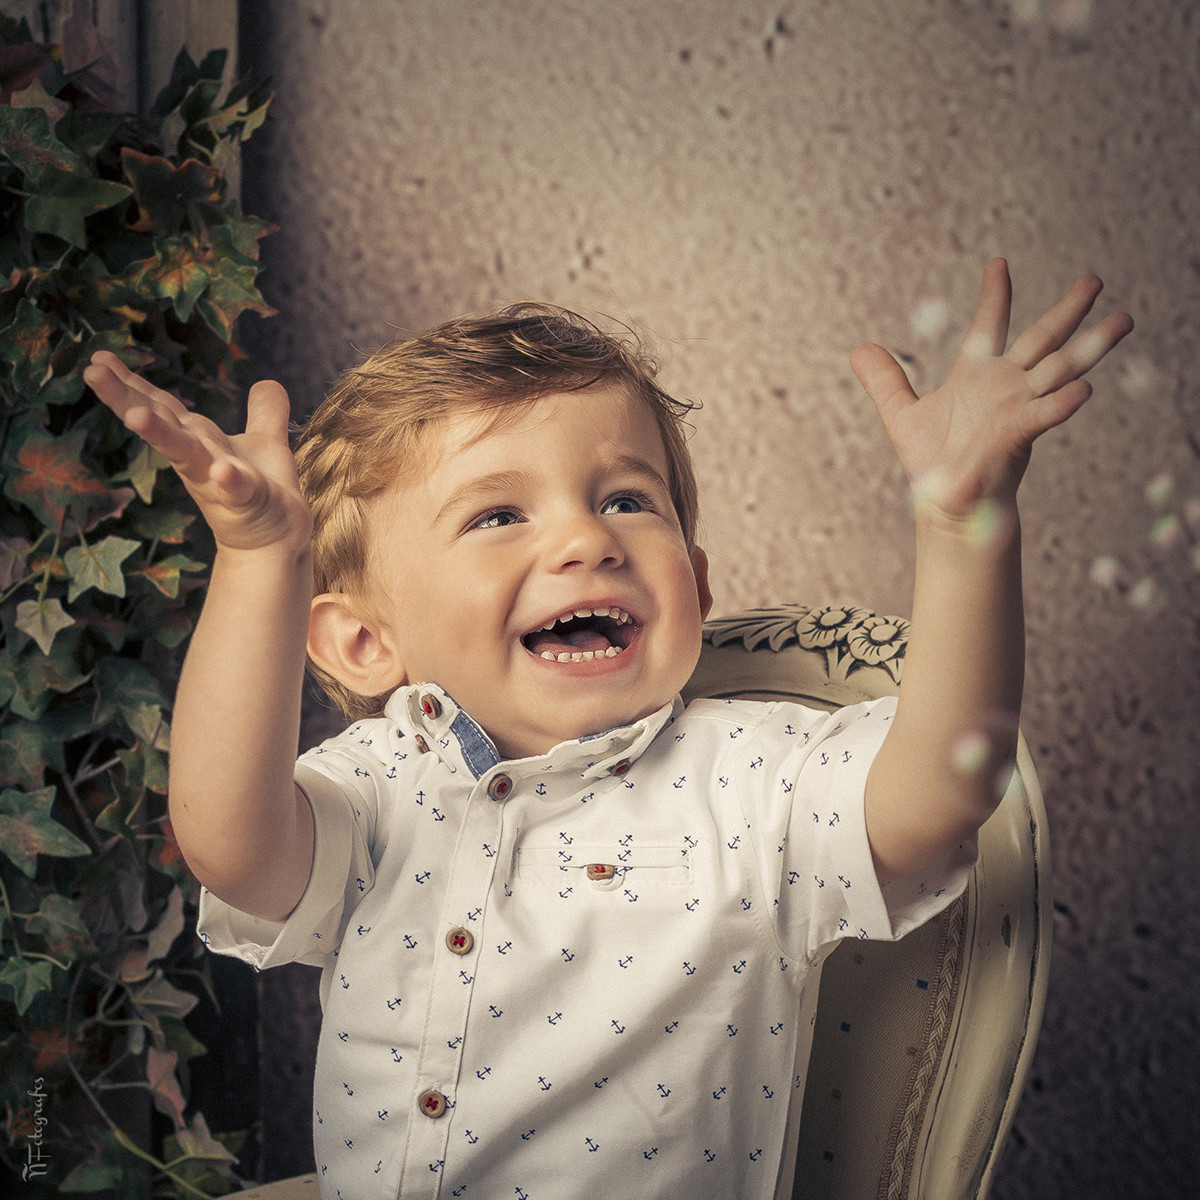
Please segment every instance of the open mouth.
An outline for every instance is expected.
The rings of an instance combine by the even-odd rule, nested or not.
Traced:
[[[541,628],[523,635],[521,642],[530,652],[543,659],[560,662],[582,662],[619,656],[632,642],[638,626],[630,614],[615,606],[596,608],[582,608],[562,614]]]

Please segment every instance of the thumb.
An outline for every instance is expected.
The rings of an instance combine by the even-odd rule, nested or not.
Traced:
[[[887,351],[877,344],[865,343],[855,348],[850,355],[850,364],[859,381],[874,403],[884,418],[893,410],[913,402],[917,399],[902,365]]]
[[[247,434],[254,434],[273,441],[287,442],[290,417],[290,404],[286,390],[277,381],[266,380],[255,383],[248,394],[246,429]]]

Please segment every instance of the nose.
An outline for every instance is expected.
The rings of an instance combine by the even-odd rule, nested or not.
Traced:
[[[610,569],[624,562],[625,554],[609,523],[599,514],[588,512],[573,512],[563,516],[553,527],[550,549],[552,568],[557,571],[579,569]]]

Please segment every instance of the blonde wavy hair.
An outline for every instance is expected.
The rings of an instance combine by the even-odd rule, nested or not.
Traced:
[[[344,593],[360,606],[367,604],[370,506],[375,497],[420,469],[424,437],[446,416],[458,413],[494,413],[497,423],[549,394],[586,391],[597,386],[617,386],[645,404],[660,430],[669,470],[667,480],[687,545],[694,547],[698,520],[697,484],[687,444],[687,416],[697,405],[671,397],[656,382],[660,364],[630,329],[609,334],[590,320],[568,310],[544,304],[520,304],[489,315],[453,320],[412,339],[390,343],[344,374],[301,431],[294,447],[301,489],[313,512],[314,593]],[[353,692],[310,661],[309,670],[326,695],[353,721],[380,713],[387,696],[366,697]]]

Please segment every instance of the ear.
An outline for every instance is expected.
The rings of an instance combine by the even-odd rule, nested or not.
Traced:
[[[353,693],[365,696],[382,695],[407,682],[405,671],[389,638],[378,626],[365,621],[353,610],[346,595],[339,593],[325,593],[315,597],[311,604],[307,649],[312,661]]]
[[[704,550],[697,546],[691,549],[691,559],[693,570],[695,576],[702,620],[707,617],[713,605],[713,598],[709,585],[708,559]]]

